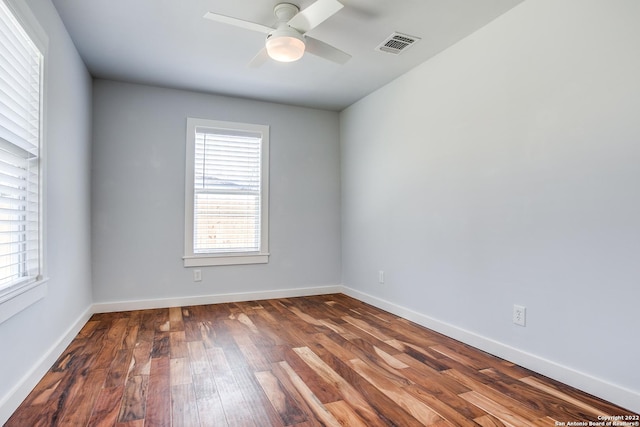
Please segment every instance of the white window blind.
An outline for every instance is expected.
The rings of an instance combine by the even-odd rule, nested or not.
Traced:
[[[185,242],[184,263],[185,267],[253,264],[268,263],[269,253],[268,211],[269,197],[269,126],[265,125],[187,118],[185,200]]]
[[[261,224],[261,134],[250,132],[211,129],[199,127],[196,129],[195,146],[194,193],[194,253],[256,252],[260,250]]]
[[[22,282],[39,279],[40,271],[40,213],[39,180],[40,159],[39,155],[40,141],[41,79],[43,56],[4,3],[0,0],[0,290]]]

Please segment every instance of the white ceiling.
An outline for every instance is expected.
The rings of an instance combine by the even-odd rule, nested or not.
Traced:
[[[209,11],[272,26],[275,22],[273,7],[279,0],[52,0],[89,70],[94,77],[118,80],[335,110],[340,110],[440,52],[496,18],[524,0],[341,0],[345,7],[308,34],[353,55],[346,65],[339,65],[307,54],[300,61],[286,64],[271,61],[259,68],[250,68],[246,65],[264,45],[264,35],[201,18]],[[374,51],[375,47],[394,31],[420,37],[421,41],[399,56]],[[303,10],[315,0],[290,0]]]

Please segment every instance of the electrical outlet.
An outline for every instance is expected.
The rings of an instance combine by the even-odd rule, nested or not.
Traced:
[[[513,323],[522,326],[526,326],[526,307],[514,304],[513,309]]]
[[[197,269],[193,270],[193,280],[196,282],[202,281],[202,276],[201,271],[200,269]]]
[[[379,282],[380,284],[384,284],[384,272],[385,271],[381,270],[379,272]]]

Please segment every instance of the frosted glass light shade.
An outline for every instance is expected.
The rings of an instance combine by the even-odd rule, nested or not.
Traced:
[[[266,44],[267,53],[274,60],[282,62],[291,62],[299,60],[303,56],[305,49],[305,44],[301,36],[297,34],[291,34],[279,35],[275,33],[267,39]]]

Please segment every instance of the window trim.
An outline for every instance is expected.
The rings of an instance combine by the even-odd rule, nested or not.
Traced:
[[[269,182],[269,125],[263,125],[195,118],[187,117],[185,185],[185,215],[184,254],[183,259],[184,267],[260,264],[268,263],[269,259]],[[213,254],[194,254],[194,196],[195,140],[197,127],[225,130],[244,131],[262,134],[261,147],[261,236],[261,246],[259,251],[245,252],[232,252]]]
[[[47,190],[45,177],[46,173],[46,147],[47,111],[46,107],[47,99],[47,59],[49,44],[49,38],[28,5],[23,0],[0,0],[4,3],[35,45],[39,49],[42,56],[41,69],[39,159],[39,242],[39,274],[36,278],[19,282],[0,290],[0,324],[29,307],[46,296],[48,291],[48,285],[46,254],[46,194]]]

